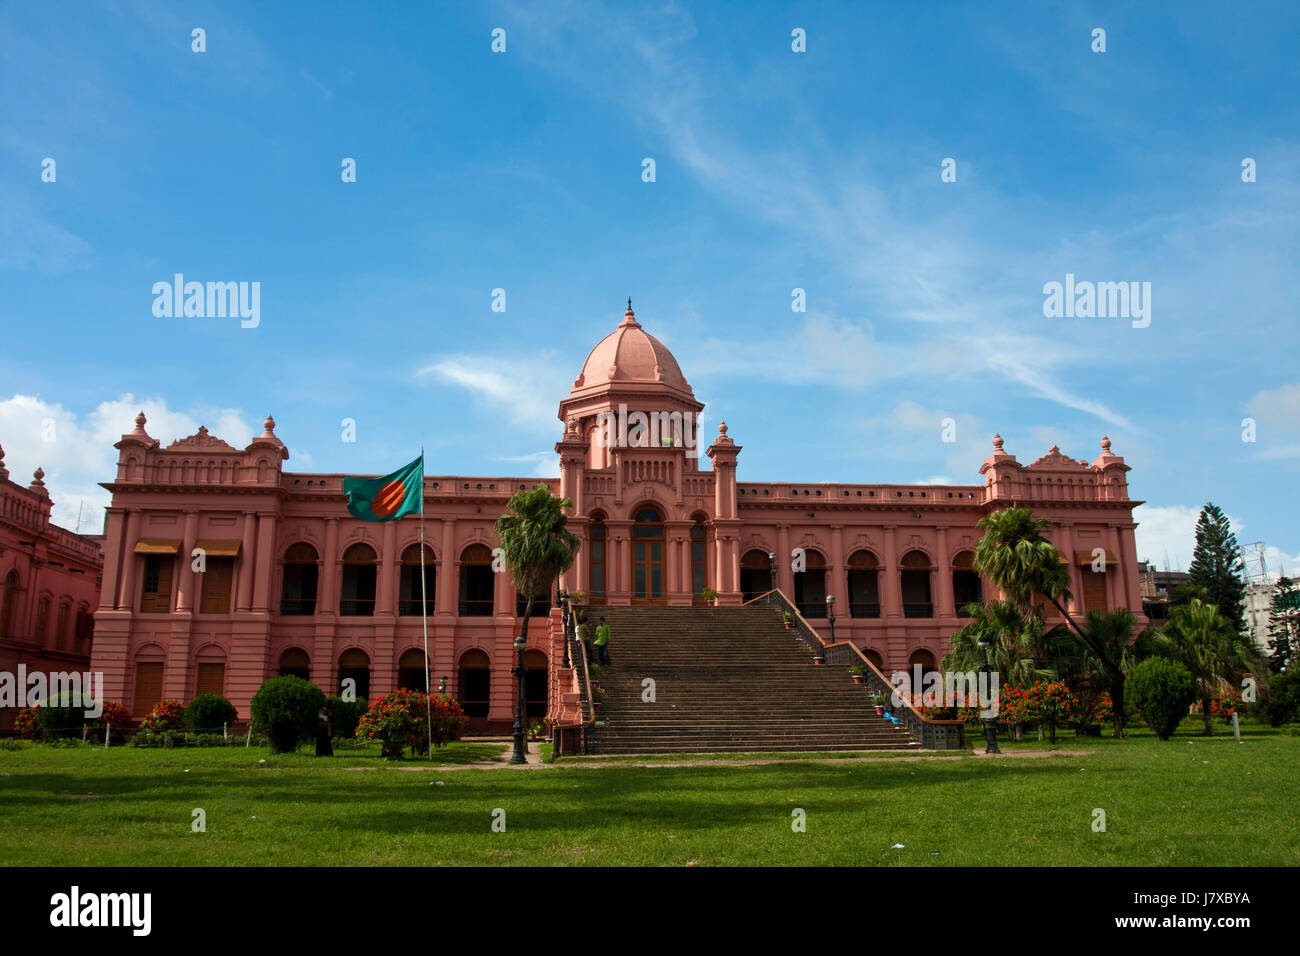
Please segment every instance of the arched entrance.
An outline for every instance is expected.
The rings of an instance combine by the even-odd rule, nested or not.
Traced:
[[[339,693],[341,697],[344,689],[344,682],[349,679],[355,681],[355,696],[358,701],[364,700],[369,702],[370,662],[369,656],[362,650],[354,648],[346,651],[339,657]]]
[[[800,614],[807,619],[828,617],[826,599],[826,560],[818,551],[808,549],[805,554],[805,570],[795,575],[794,587],[795,591],[795,602]]]
[[[740,585],[743,601],[747,602],[771,590],[773,586],[772,565],[768,554],[758,550],[750,550],[742,556],[740,570]]]
[[[491,681],[490,660],[487,654],[477,649],[470,649],[463,653],[459,662],[457,699],[461,706],[465,715],[470,718],[486,718],[490,707],[490,687]]]
[[[398,667],[398,685],[399,689],[415,690],[423,693],[427,692],[426,681],[425,656],[421,649],[409,649],[400,656]]]
[[[544,718],[548,709],[548,661],[545,653],[534,649],[530,649],[525,652],[525,691],[526,715],[530,720]]]
[[[310,659],[307,653],[299,648],[293,647],[285,650],[281,655],[279,661],[279,676],[296,676],[306,680],[310,680]]]
[[[646,507],[636,510],[632,532],[632,604],[661,604],[665,602],[664,587],[665,570],[664,566],[665,536],[662,516],[658,510],[652,507]]]

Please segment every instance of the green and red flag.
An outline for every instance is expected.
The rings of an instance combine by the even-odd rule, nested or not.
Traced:
[[[369,521],[387,521],[397,519],[407,514],[418,514],[423,512],[423,455],[392,474],[376,478],[347,477],[343,479],[343,489],[347,502],[348,511],[355,517]]]

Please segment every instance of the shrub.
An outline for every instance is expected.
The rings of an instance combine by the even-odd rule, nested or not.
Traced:
[[[184,728],[184,705],[178,700],[161,700],[140,723],[140,729],[145,732],[159,734],[169,730],[179,730]]]
[[[317,715],[324,702],[324,693],[311,682],[297,676],[285,676],[270,679],[262,685],[250,703],[254,730],[269,737],[272,753],[283,753],[295,751],[301,741],[314,735],[318,720]]]
[[[203,730],[212,731],[234,723],[238,716],[237,711],[233,704],[223,696],[218,694],[203,694],[194,698],[184,710],[184,727],[192,732]]]
[[[1195,680],[1189,670],[1179,662],[1154,656],[1138,664],[1126,675],[1124,699],[1126,709],[1140,714],[1160,740],[1168,740],[1178,725],[1188,714],[1189,708],[1197,694]]]
[[[101,728],[108,726],[121,730],[129,724],[131,719],[130,714],[126,707],[115,701],[106,701],[103,705],[102,713],[99,717],[89,722],[92,727]]]
[[[330,716],[332,736],[344,738],[352,738],[357,736],[357,725],[367,709],[367,704],[365,700],[347,701],[337,696],[327,696],[324,700],[324,705]]]
[[[78,739],[82,736],[83,726],[92,721],[85,716],[86,709],[93,709],[93,704],[88,698],[84,699],[79,692],[63,691],[56,697],[49,697],[39,705],[36,714],[42,739],[53,740],[61,738]]]
[[[1240,691],[1232,688],[1214,690],[1211,700],[1212,715],[1222,717],[1226,723],[1230,723],[1232,715],[1242,709],[1242,695]]]
[[[1055,732],[1058,727],[1069,725],[1078,715],[1078,704],[1064,683],[1059,682],[1037,681],[1027,689],[1024,701],[1025,715],[1028,721],[1050,729],[1052,742],[1055,742]]]
[[[1255,706],[1261,718],[1274,727],[1279,727],[1295,719],[1300,712],[1300,670],[1293,664],[1290,670],[1269,677],[1269,692],[1267,697]]]
[[[16,732],[35,738],[39,733],[40,728],[37,705],[20,709],[15,718],[14,727]]]
[[[392,760],[400,759],[404,749],[409,748],[413,756],[425,752],[429,747],[428,724],[431,715],[434,744],[440,747],[457,738],[469,722],[457,701],[446,695],[435,695],[431,698],[420,692],[401,688],[379,700],[367,710],[358,723],[356,734],[359,739],[379,741],[383,757]]]

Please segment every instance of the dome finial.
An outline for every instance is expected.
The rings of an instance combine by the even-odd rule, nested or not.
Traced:
[[[631,298],[629,295],[627,302],[627,307],[628,311],[632,311],[632,305]]]

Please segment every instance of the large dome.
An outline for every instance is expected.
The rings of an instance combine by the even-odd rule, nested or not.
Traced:
[[[615,384],[658,384],[689,395],[694,395],[673,355],[663,343],[645,331],[637,321],[630,302],[621,323],[591,350],[570,394],[585,393]]]

